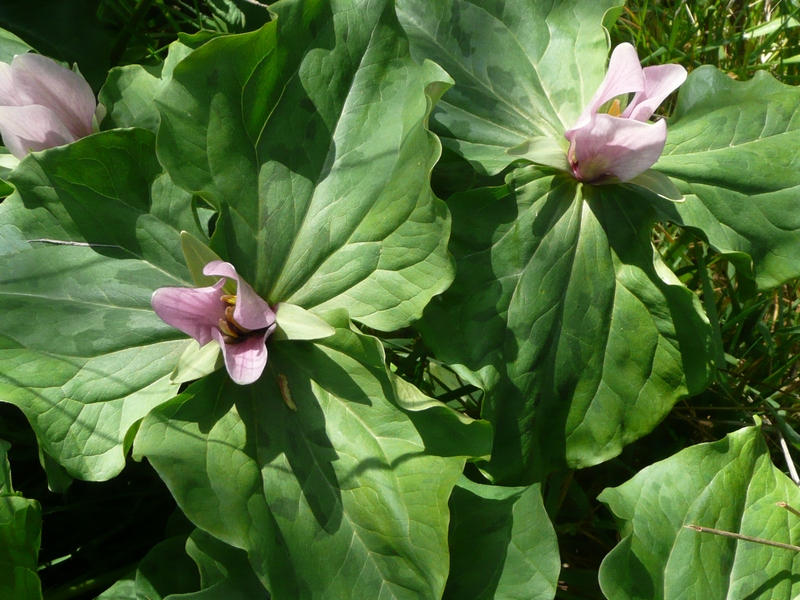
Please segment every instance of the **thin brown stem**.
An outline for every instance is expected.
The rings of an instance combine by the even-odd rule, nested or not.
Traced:
[[[753,537],[717,529],[704,527],[696,525],[686,525],[683,527],[696,531],[704,533],[710,533],[739,540],[752,542],[779,548],[800,552],[800,546],[799,546],[777,542],[761,538]]]

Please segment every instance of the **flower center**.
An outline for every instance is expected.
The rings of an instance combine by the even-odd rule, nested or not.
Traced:
[[[225,318],[219,319],[218,326],[219,330],[223,333],[223,339],[226,344],[235,344],[240,342],[247,338],[253,331],[244,327],[237,322],[234,317],[234,313],[236,302],[236,295],[228,295],[226,294],[221,296],[221,300],[229,305],[225,309]]]
[[[608,110],[607,114],[611,116],[616,117],[620,116],[621,112],[621,104],[619,99],[615,98],[612,103]]]

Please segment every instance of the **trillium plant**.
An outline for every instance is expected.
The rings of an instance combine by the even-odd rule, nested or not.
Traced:
[[[614,31],[624,0],[282,0],[269,5],[221,0],[205,7],[224,31],[205,29],[139,59],[127,38],[91,55],[0,30],[0,175],[6,196],[0,205],[0,515],[0,599],[83,598],[327,599],[670,598],[792,598],[800,595],[800,489],[785,473],[800,439],[780,402],[788,387],[736,407],[744,420],[704,442],[674,434],[675,405],[694,411],[715,390],[754,389],[752,381],[733,383],[733,357],[719,316],[800,277],[799,92],[764,72],[744,82],[712,66],[657,64],[658,52],[643,58]],[[81,540],[69,551],[48,537],[65,506],[106,506],[115,519],[96,538],[130,525],[124,557]],[[753,320],[766,341],[763,306],[731,321]],[[14,453],[25,446],[41,465],[18,468]],[[82,561],[88,571],[65,578],[58,570]],[[714,301],[721,288],[737,295],[733,306]],[[101,527],[99,511],[79,527]],[[84,500],[114,488],[111,500]],[[41,511],[55,497],[63,508]]]

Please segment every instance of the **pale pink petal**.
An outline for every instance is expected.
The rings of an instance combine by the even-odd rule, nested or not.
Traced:
[[[235,280],[237,284],[237,299],[234,311],[234,318],[238,324],[249,330],[258,330],[272,326],[275,322],[275,316],[268,303],[259,296],[248,283],[241,279],[232,264],[222,261],[212,261],[207,264],[203,271],[205,275],[226,277]]]
[[[0,62],[0,106],[20,106],[24,104],[13,82],[12,68],[9,64]]]
[[[24,158],[29,151],[39,151],[73,142],[76,138],[62,123],[56,114],[48,108],[41,106],[0,106],[0,131],[4,144],[13,155],[20,159]]]
[[[581,181],[592,182],[601,180],[604,175],[614,175],[622,181],[626,181],[645,171],[659,159],[666,141],[666,123],[662,120],[653,124],[599,114],[590,124],[573,133],[570,150],[570,157],[576,177]]]
[[[602,105],[617,96],[641,92],[646,87],[643,72],[635,49],[630,43],[622,43],[615,47],[610,59],[607,73],[603,81],[586,108],[578,120],[570,131],[585,126]]]
[[[178,329],[197,340],[201,347],[211,341],[213,332],[219,333],[218,326],[219,320],[224,318],[226,305],[220,298],[222,294],[221,289],[225,280],[221,280],[213,286],[198,288],[175,288],[169,287],[156,290],[151,300],[152,306],[157,315],[169,325]]]
[[[220,260],[215,260],[206,264],[203,270],[204,275],[209,276],[214,276],[225,277],[237,281],[239,278],[234,266],[230,263]]]
[[[266,339],[268,334],[265,330],[264,334],[253,335],[245,338],[239,342],[230,344],[224,343],[222,334],[215,328],[212,333],[222,349],[226,368],[232,380],[239,385],[244,385],[252,383],[259,379],[265,368],[267,361]]]
[[[670,64],[650,67],[643,69],[645,84],[644,90],[636,94],[634,98],[622,114],[622,118],[629,118],[640,121],[647,121],[667,96],[684,83],[687,77],[687,70],[679,65]]]
[[[80,75],[43,56],[31,53],[15,56],[11,64],[11,69],[14,85],[24,104],[45,106],[51,109],[77,139],[92,134],[92,120],[96,106],[96,101],[90,86]]]

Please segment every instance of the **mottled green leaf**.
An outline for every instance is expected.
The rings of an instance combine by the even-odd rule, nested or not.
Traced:
[[[702,390],[710,377],[710,327],[696,298],[664,266],[649,240],[655,213],[646,199],[624,186],[583,186],[567,176],[552,176],[532,168],[516,172],[505,187],[477,190],[452,197],[448,203],[453,215],[453,234],[450,247],[456,259],[458,276],[452,287],[426,309],[422,333],[443,361],[475,371],[474,381],[487,391],[482,415],[495,426],[495,440],[489,470],[498,481],[517,483],[535,481],[551,468],[589,466],[618,455],[623,446],[649,432],[681,397]]]
[[[418,60],[428,58],[440,64],[456,81],[438,105],[431,118],[431,126],[445,144],[467,158],[480,171],[492,174],[500,171],[518,157],[505,154],[507,150],[541,135],[567,144],[562,135],[575,121],[604,78],[608,47],[606,35],[601,25],[606,12],[623,4],[619,0],[397,0],[397,13],[412,42],[412,51]]]
[[[446,600],[545,600],[554,598],[560,566],[558,547],[555,531],[544,508],[539,484],[523,487],[508,487],[481,485],[462,477],[450,498],[451,518],[449,540],[451,555],[451,568],[444,596]]]
[[[687,199],[683,204],[664,207],[665,214],[678,223],[701,230],[712,246],[721,252],[731,254],[747,275],[750,270],[749,257],[759,288],[768,289],[800,275],[800,108],[800,90],[782,84],[761,70],[750,82],[737,82],[711,66],[696,69],[681,88],[677,107],[669,124],[666,150],[654,168],[674,178]]]
[[[411,58],[391,2],[358,0],[346,4],[289,0],[272,5],[279,19],[250,34],[227,36],[209,41],[176,66],[172,81],[157,99],[162,118],[158,141],[159,157],[176,183],[221,208],[217,231],[222,247],[214,246],[269,303],[288,302],[318,312],[345,307],[353,318],[378,329],[395,330],[418,318],[430,298],[447,287],[453,275],[446,248],[450,220],[445,205],[433,196],[428,182],[431,169],[440,152],[439,141],[425,129],[430,109],[447,85],[447,75],[433,63],[416,64]]]
[[[738,431],[717,442],[697,445],[645,469],[621,486],[604,490],[599,499],[607,504],[620,523],[623,539],[604,560],[600,572],[600,583],[606,597],[617,599],[668,600],[682,598],[720,598],[758,600],[796,598],[800,592],[800,553],[794,551],[687,529],[685,525],[696,525],[797,546],[800,541],[800,518],[775,504],[781,501],[800,509],[800,489],[774,466],[759,428],[753,427]]]
[[[178,392],[169,377],[187,343],[183,334],[165,325],[150,308],[150,296],[159,286],[192,285],[180,246],[179,231],[185,229],[202,237],[192,212],[190,196],[174,186],[155,160],[153,134],[142,129],[101,133],[67,146],[29,155],[11,177],[17,192],[0,206],[0,400],[18,405],[29,419],[45,452],[65,466],[71,475],[86,479],[108,479],[124,467],[125,438],[130,427],[156,405]]]
[[[146,457],[167,483],[182,510],[199,527],[232,546],[245,550],[256,573],[276,599],[333,598],[406,598],[415,600],[441,597],[448,569],[447,526],[449,517],[447,501],[463,467],[465,458],[432,456],[429,448],[450,426],[420,428],[395,404],[393,386],[379,341],[352,331],[342,310],[326,317],[337,330],[336,335],[316,342],[286,341],[271,346],[268,373],[252,386],[235,386],[221,371],[197,383],[177,398],[151,412],[143,421],[134,444],[134,455]],[[286,406],[278,382],[283,377],[297,410]],[[435,421],[440,416],[430,411],[409,414]]]

